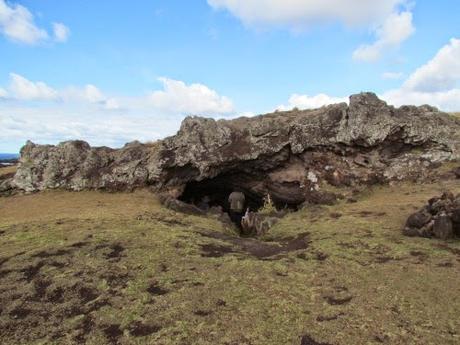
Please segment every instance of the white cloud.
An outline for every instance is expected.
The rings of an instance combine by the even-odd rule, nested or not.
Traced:
[[[444,111],[460,111],[460,89],[455,89],[439,92],[420,92],[402,88],[400,89],[392,90],[388,91],[381,95],[381,98],[387,101],[387,102],[396,106],[407,105],[419,105],[428,104],[436,107]]]
[[[372,45],[363,45],[354,51],[353,58],[356,60],[368,62],[373,62],[379,59],[385,50],[397,47],[411,36],[415,31],[412,21],[412,13],[407,11],[399,13],[394,13],[387,17],[383,24],[379,26],[375,30],[375,32],[377,39]]]
[[[361,0],[208,0],[208,4],[216,9],[224,9],[228,11],[248,25],[265,26],[285,26],[294,29],[303,28],[321,22],[339,21],[349,25],[369,25],[380,21],[388,16],[392,13],[400,6],[405,4],[408,0],[381,0],[377,1]]]
[[[48,35],[46,31],[36,26],[32,13],[25,7],[18,4],[9,6],[4,0],[0,0],[0,29],[3,34],[10,39],[16,41],[28,44],[33,44],[48,38]]]
[[[33,14],[24,6],[17,4],[8,3],[4,0],[0,0],[0,33],[13,41],[31,45],[48,40],[50,37],[46,30],[36,25]],[[55,37],[58,42],[64,42],[68,35],[69,31],[63,24],[56,23],[54,29]]]
[[[0,148],[2,152],[14,152],[28,140],[44,144],[54,144],[66,140],[82,139],[88,141],[93,145],[102,146],[120,147],[127,142],[135,140],[148,141],[159,139],[165,136],[174,134],[179,127],[182,117],[174,117],[151,113],[147,115],[139,116],[131,112],[103,116],[99,110],[84,108],[71,108],[65,105],[57,107],[36,108],[23,106],[3,107],[0,103],[0,127],[2,131],[0,138]]]
[[[106,96],[101,90],[92,84],[88,84],[83,87],[69,86],[60,90],[52,88],[42,81],[31,81],[16,73],[10,73],[10,82],[7,90],[0,89],[0,96],[11,100],[24,101],[56,101],[68,103],[86,103],[102,105],[104,109],[112,110],[121,108],[154,109],[170,113],[183,114],[227,114],[233,112],[234,108],[231,100],[202,84],[192,84],[188,85],[181,81],[165,78],[159,78],[163,85],[163,90],[153,91],[144,96],[118,98]]]
[[[460,89],[458,85],[460,81],[460,39],[452,38],[448,44],[441,48],[434,58],[411,74],[399,89],[389,91],[383,94],[382,97],[395,105],[410,104],[430,104],[447,111],[460,111]]]
[[[456,86],[460,79],[460,39],[452,38],[449,43],[439,50],[433,59],[426,64],[422,66],[413,73],[404,84],[404,88],[410,89],[416,91],[430,92],[437,91],[445,91],[451,89]]]
[[[233,104],[231,100],[202,84],[186,84],[180,81],[162,78],[163,89],[151,92],[145,95],[130,97],[109,97],[98,88],[91,84],[81,87],[70,86],[62,89],[55,89],[42,82],[34,82],[11,72],[11,80],[7,89],[3,90],[8,102],[0,102],[0,127],[2,131],[0,138],[0,151],[5,150],[9,147],[14,147],[13,152],[28,139],[42,143],[56,143],[63,140],[78,139],[87,140],[93,145],[121,146],[126,142],[134,140],[148,141],[158,139],[176,132],[184,115],[195,114],[226,116],[233,112]]]
[[[1,88],[0,89],[0,99],[2,98],[6,98],[8,97],[8,93],[5,89]]]
[[[401,72],[384,72],[382,75],[382,79],[389,80],[398,80],[402,78],[404,74]]]
[[[54,100],[58,99],[58,92],[41,81],[33,82],[19,75],[14,73],[10,73],[10,81],[9,90],[12,96],[13,97],[20,100]]]
[[[148,97],[151,105],[158,109],[170,112],[194,114],[221,114],[228,113],[233,111],[233,104],[231,100],[225,96],[221,96],[215,91],[202,84],[192,84],[188,85],[181,81],[165,78],[158,79],[163,83],[164,90],[152,92]]]
[[[113,98],[110,98],[105,101],[105,108],[109,110],[115,110],[120,108],[119,101],[117,99]]]
[[[53,29],[54,37],[55,41],[60,42],[65,42],[67,41],[70,34],[70,31],[68,27],[61,23],[53,23]]]
[[[7,98],[11,100],[28,101],[54,101],[74,103],[90,103],[102,105],[105,109],[118,109],[118,104],[116,98],[109,98],[104,95],[102,91],[95,86],[91,84],[81,87],[70,86],[61,90],[55,89],[40,81],[31,81],[22,76],[15,73],[10,73],[10,82],[8,87],[8,91],[0,88],[0,98]]]
[[[303,109],[311,109],[318,108],[323,106],[337,103],[348,102],[348,98],[336,97],[332,97],[325,94],[320,94],[313,96],[294,94],[290,97],[287,105],[282,105],[277,107],[278,110],[290,110],[294,108]]]

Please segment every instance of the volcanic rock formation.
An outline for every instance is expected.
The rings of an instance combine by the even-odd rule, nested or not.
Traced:
[[[270,194],[277,205],[295,206],[318,197],[318,193],[325,182],[334,186],[380,183],[393,180],[429,178],[433,173],[430,168],[443,161],[458,159],[460,155],[460,122],[430,106],[405,106],[398,108],[388,105],[370,92],[350,96],[350,105],[343,103],[312,110],[280,112],[248,118],[244,117],[232,120],[217,120],[200,117],[186,117],[176,135],[152,144],[130,143],[117,150],[104,147],[91,147],[86,142],[78,141],[65,142],[55,146],[27,143],[22,149],[18,170],[14,178],[1,182],[0,191],[14,189],[29,192],[57,188],[76,190],[90,189],[127,190],[151,185],[156,191],[166,192],[185,201],[198,201],[206,195],[211,199],[211,205],[221,204],[232,190],[239,189],[246,193],[249,206],[257,207],[265,195]]]

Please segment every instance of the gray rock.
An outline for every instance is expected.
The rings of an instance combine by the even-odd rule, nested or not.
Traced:
[[[449,216],[444,212],[440,213],[434,222],[433,229],[434,236],[437,238],[444,240],[452,238],[454,234],[453,231],[453,225],[451,220]]]
[[[217,120],[195,116],[186,118],[177,134],[153,144],[130,143],[117,150],[101,147],[91,147],[83,141],[64,142],[56,146],[38,145],[28,142],[22,149],[18,170],[12,182],[14,188],[30,192],[56,188],[75,190],[91,189],[128,190],[152,185],[156,191],[167,191],[179,197],[188,183],[220,179],[230,189],[236,186],[255,196],[263,197],[269,193],[278,204],[298,205],[304,202],[311,191],[318,191],[322,181],[328,180],[337,185],[371,184],[404,179],[425,179],[436,172],[429,169],[430,164],[460,158],[459,124],[446,114],[428,106],[395,108],[378,99],[373,93],[363,93],[350,97],[350,105],[342,103],[311,110],[281,112],[248,118],[244,117],[232,120]],[[317,182],[311,182],[310,173],[314,174]]]
[[[413,214],[408,218],[406,223],[406,227],[411,228],[420,229],[425,225],[432,219],[432,215],[428,213],[425,209],[422,210]]]

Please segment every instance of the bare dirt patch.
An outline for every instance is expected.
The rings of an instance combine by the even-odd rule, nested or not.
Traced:
[[[230,244],[233,246],[225,246],[210,244],[205,244],[200,247],[206,252],[202,256],[210,256],[210,254],[221,256],[228,254],[235,253],[244,254],[255,257],[259,259],[275,259],[275,257],[281,254],[300,250],[307,249],[310,243],[309,238],[309,233],[302,233],[295,237],[290,237],[274,242],[265,242],[257,239],[245,238],[227,235],[222,233],[203,232],[199,232],[201,236],[221,240]],[[206,249],[211,249],[211,252]]]
[[[165,289],[160,287],[157,282],[152,282],[147,289],[147,293],[148,292],[153,295],[157,295],[158,296],[167,294],[169,291]]]
[[[301,341],[300,345],[332,345],[328,343],[320,342],[316,341],[315,339],[308,335],[304,335],[301,340]]]

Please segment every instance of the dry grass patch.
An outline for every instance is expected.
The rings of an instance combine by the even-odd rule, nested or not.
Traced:
[[[307,208],[282,219],[262,241],[238,239],[234,233],[213,218],[187,216],[164,209],[149,191],[112,194],[96,192],[50,192],[0,199],[0,343],[5,344],[247,344],[300,345],[301,341],[335,345],[352,344],[459,344],[460,303],[457,297],[460,283],[460,243],[453,241],[446,244],[436,240],[406,238],[401,235],[401,228],[409,214],[444,189],[460,192],[459,182],[452,181],[442,185],[405,184],[368,190],[359,195],[356,203],[343,202],[336,206]],[[263,256],[252,255],[251,250],[269,246],[290,250],[273,250],[273,255]],[[303,245],[288,247],[301,237]]]

